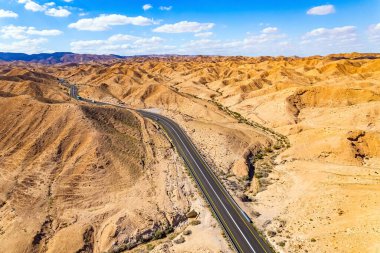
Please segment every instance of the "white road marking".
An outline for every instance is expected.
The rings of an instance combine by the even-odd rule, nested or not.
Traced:
[[[239,227],[230,213],[221,200],[218,195],[215,191],[205,175],[202,170],[198,165],[191,153],[183,142],[176,130],[170,125],[170,122],[168,122],[164,119],[160,119],[167,123],[170,128],[172,129],[179,139],[189,154],[195,164],[198,168],[199,170],[202,174],[204,178],[217,197],[223,207],[234,223],[237,228],[244,238],[248,244],[252,251],[256,253],[256,252],[251,245],[249,241]]]

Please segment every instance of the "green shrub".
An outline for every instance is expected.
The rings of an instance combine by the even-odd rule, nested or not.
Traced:
[[[156,230],[153,237],[155,240],[163,238],[165,235],[165,233],[161,230]]]
[[[183,236],[179,236],[181,237],[173,241],[175,242],[173,243],[180,244],[185,242],[185,240]]]
[[[266,149],[265,147],[265,152],[266,152],[270,153],[274,151],[269,147],[267,147]]]
[[[201,224],[201,221],[199,220],[194,220],[190,222],[190,225],[195,226]]]
[[[155,247],[155,246],[151,244],[147,244],[147,250],[150,251],[154,249]]]
[[[264,155],[265,154],[259,153],[257,154],[256,154],[255,158],[258,159],[263,159]]]

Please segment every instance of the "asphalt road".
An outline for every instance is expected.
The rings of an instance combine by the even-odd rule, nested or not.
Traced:
[[[137,111],[143,116],[159,123],[169,136],[179,153],[183,158],[187,166],[192,173],[203,193],[213,210],[238,252],[262,253],[264,252],[269,253],[273,251],[260,236],[254,228],[245,214],[224,188],[210,168],[201,156],[187,135],[174,121],[161,115],[156,114],[142,110]]]
[[[77,99],[78,93],[78,89],[75,85],[71,85],[70,88],[70,96],[76,99]]]
[[[236,250],[241,253],[269,253],[273,252],[266,242],[260,236],[251,223],[250,220],[229,194],[220,182],[207,164],[201,156],[194,145],[186,134],[177,123],[172,120],[161,115],[143,110],[137,110],[141,115],[159,123],[167,133],[192,174],[201,190],[211,207],[216,217],[219,221],[233,244]],[[125,106],[120,106],[78,97],[78,88],[74,85],[70,85],[70,96],[74,98],[82,101],[99,105],[110,105],[125,108]]]

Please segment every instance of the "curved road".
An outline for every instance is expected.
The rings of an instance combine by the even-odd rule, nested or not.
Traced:
[[[137,110],[141,115],[157,122],[162,126],[172,141],[180,155],[181,155],[194,177],[198,185],[212,208],[214,213],[224,228],[238,252],[251,253],[269,253],[273,251],[260,236],[254,228],[245,214],[224,188],[210,168],[201,156],[185,132],[172,120],[163,116],[142,110]]]
[[[265,241],[260,236],[251,223],[248,217],[237,204],[222,185],[210,168],[201,156],[185,132],[181,129],[179,125],[172,120],[161,115],[143,110],[137,110],[142,116],[158,122],[166,132],[170,138],[192,174],[201,190],[211,207],[216,217],[226,232],[237,251],[241,253],[272,253],[271,249]],[[70,92],[70,96],[78,100],[99,105],[114,105],[88,99],[82,98],[78,95],[78,88],[74,85],[69,85]],[[124,106],[116,106],[125,108]]]

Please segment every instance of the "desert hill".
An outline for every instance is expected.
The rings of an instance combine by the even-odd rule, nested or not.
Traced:
[[[150,221],[164,228],[173,224],[174,214],[184,214],[192,204],[192,188],[178,158],[167,140],[154,125],[133,113],[110,108],[91,107],[70,100],[65,89],[56,84],[59,77],[77,85],[81,96],[108,102],[125,104],[133,108],[149,108],[174,119],[185,129],[230,192],[253,219],[255,224],[279,252],[377,252],[380,248],[379,242],[380,176],[380,60],[378,54],[349,53],[325,56],[299,57],[207,57],[203,56],[137,57],[108,62],[96,62],[50,65],[16,62],[2,64],[0,79],[2,108],[9,104],[17,105],[1,112],[6,120],[0,132],[7,141],[1,142],[2,161],[6,163],[3,196],[4,201],[10,188],[25,190],[24,174],[17,171],[24,167],[30,176],[45,179],[31,195],[41,199],[41,209],[45,210],[22,245],[43,252],[65,244],[66,235],[74,233],[78,239],[76,248],[94,246],[97,252],[122,244],[122,240],[136,238],[129,228],[140,232],[152,227]],[[0,210],[10,215],[1,220],[3,238],[18,238],[15,219],[11,210],[18,202],[11,197]],[[29,245],[38,230],[47,235],[37,246]],[[49,173],[42,169],[45,161],[55,164],[59,159],[61,167],[52,169]],[[176,252],[201,250],[185,245],[170,248]],[[207,250],[216,251],[224,247],[217,239]],[[51,188],[53,208],[49,209],[46,190]],[[169,244],[163,243],[152,251],[163,252]],[[60,218],[66,224],[74,223],[63,229],[56,223]],[[96,243],[90,244],[82,238],[95,238]],[[74,143],[85,143],[85,151]],[[76,219],[72,218],[74,212],[83,213]],[[112,158],[113,163],[108,163],[103,154]],[[116,229],[118,236],[108,238]],[[29,142],[24,141],[23,136],[31,136]],[[47,116],[46,121],[34,121]],[[93,167],[95,162],[104,168]],[[24,108],[31,109],[31,117]],[[29,164],[37,159],[37,166]],[[56,159],[59,146],[62,150]],[[100,187],[96,186],[91,182],[99,182]],[[9,182],[19,182],[15,187]],[[140,204],[142,193],[145,201]],[[121,205],[126,201],[132,205]],[[115,187],[109,182],[115,180]]]
[[[83,95],[106,101],[121,102],[137,108],[152,107],[175,119],[187,130],[231,192],[237,197],[243,194],[253,201],[243,204],[255,218],[256,225],[262,228],[279,251],[290,252],[304,250],[311,252],[330,252],[337,249],[341,252],[375,252],[379,250],[377,225],[380,221],[377,214],[380,201],[379,191],[380,143],[379,121],[380,117],[380,61],[377,54],[362,54],[355,53],[328,56],[298,57],[176,57],[160,59],[144,58],[130,59],[107,66],[89,64],[79,67],[64,67],[55,69],[57,75],[78,84]],[[249,172],[245,163],[250,154],[259,158],[256,162],[256,176],[250,181],[246,181]],[[272,155],[279,146],[283,147],[280,155]],[[279,135],[272,135],[266,129],[273,129]],[[46,67],[48,72],[55,68]]]
[[[57,78],[36,69],[2,66],[0,80],[0,115],[2,122],[0,129],[0,252],[122,252],[139,244],[171,235],[174,239],[188,224],[187,214],[193,207],[202,214],[197,218],[202,221],[200,228],[192,227],[193,235],[186,239],[194,241],[182,244],[184,248],[192,252],[213,250],[217,249],[229,251],[228,245],[223,239],[220,231],[186,172],[185,168],[165,136],[157,127],[131,111],[109,107],[97,107],[74,101],[67,94],[67,89],[59,85]],[[206,244],[197,238],[204,236],[215,238]],[[161,239],[168,244],[169,249],[174,246],[171,239]]]

